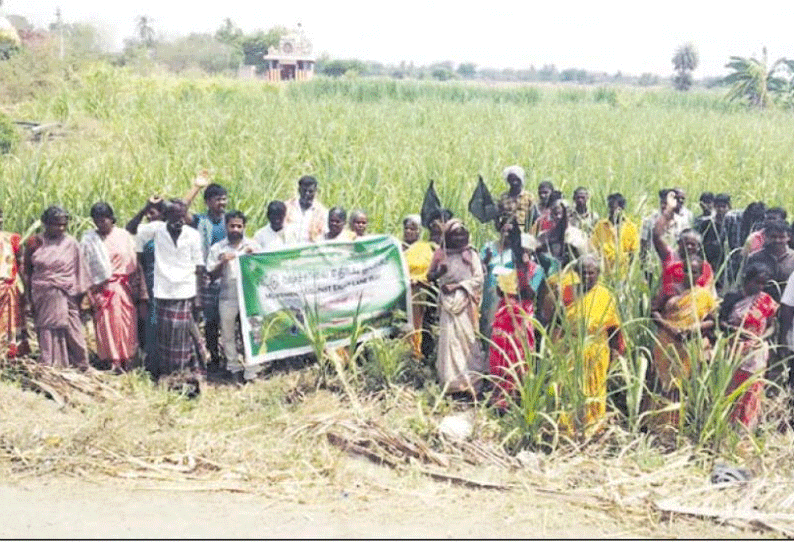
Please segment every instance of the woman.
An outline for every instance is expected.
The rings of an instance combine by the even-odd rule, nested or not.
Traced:
[[[505,268],[513,270],[513,253],[511,248],[510,237],[520,233],[517,219],[501,216],[496,219],[495,224],[499,236],[498,240],[490,242],[484,246],[481,252],[481,257],[484,267],[484,284],[479,329],[481,334],[487,339],[491,339],[491,327],[493,323],[494,317],[500,302],[497,293],[497,277],[493,270]]]
[[[493,321],[492,343],[489,352],[490,374],[496,378],[497,390],[491,402],[499,409],[505,409],[507,405],[507,397],[513,395],[527,367],[526,360],[527,353],[534,351],[535,344],[533,319],[536,296],[541,286],[544,276],[542,267],[531,260],[529,252],[533,247],[528,246],[531,236],[522,236],[525,245],[516,247],[513,265],[516,270],[511,270],[506,267],[496,268],[498,287],[502,297]]]
[[[531,227],[530,232],[537,236],[541,233],[549,230],[554,227],[555,221],[552,216],[552,203],[555,196],[559,199],[561,196],[561,192],[555,190],[553,184],[550,180],[544,180],[538,184],[538,201],[533,213],[536,218]]]
[[[18,272],[21,256],[21,238],[19,234],[0,231],[0,356],[11,358],[26,354],[28,350],[27,342],[24,338],[24,322],[22,316],[22,302],[24,298],[21,294]],[[0,208],[0,229],[3,223],[3,213]]]
[[[606,412],[606,378],[612,350],[622,354],[625,350],[623,339],[620,329],[621,323],[615,298],[607,288],[599,283],[600,267],[598,258],[592,255],[584,255],[577,262],[575,267],[581,283],[574,289],[574,299],[565,311],[565,321],[563,329],[575,343],[581,345],[581,349],[577,348],[569,354],[573,356],[571,362],[575,374],[580,374],[582,392],[586,402],[583,409],[571,420],[565,415],[560,422],[570,431],[574,429],[578,432],[584,430],[586,434],[598,430]]]
[[[80,301],[85,291],[86,278],[78,242],[70,235],[66,234],[69,216],[65,210],[57,206],[51,206],[45,210],[41,217],[45,230],[43,235],[34,235],[25,248],[25,272],[27,301],[32,310],[34,323],[37,332],[40,350],[39,362],[52,366],[87,368],[87,354],[85,338],[79,312]]]
[[[421,219],[419,215],[407,215],[403,221],[403,235],[402,250],[407,263],[411,282],[412,302],[412,312],[414,332],[411,336],[411,342],[413,349],[413,355],[418,359],[422,357],[422,336],[424,332],[422,326],[427,300],[427,292],[428,288],[427,275],[432,258],[434,250],[430,243],[420,239],[421,225]]]
[[[484,369],[483,353],[476,333],[483,282],[482,264],[476,251],[469,244],[469,233],[459,219],[450,219],[444,226],[444,245],[435,251],[428,275],[429,280],[439,280],[439,298],[438,303],[440,312],[437,369],[441,383],[447,393],[464,393],[475,396],[481,386],[481,375]]]
[[[651,315],[657,327],[657,341],[653,350],[653,365],[656,376],[661,386],[661,396],[672,403],[679,399],[681,379],[689,378],[691,371],[691,342],[695,344],[702,358],[706,358],[713,340],[713,332],[715,325],[714,313],[719,302],[712,288],[697,285],[697,278],[702,275],[703,261],[700,256],[688,256],[685,262],[685,280],[668,287],[661,287],[651,303]],[[678,425],[678,417],[672,412],[670,416],[660,416],[659,422]]]
[[[745,270],[742,291],[727,294],[720,308],[719,321],[722,328],[736,337],[732,351],[736,352],[742,360],[733,377],[728,393],[730,394],[753,376],[762,376],[767,366],[770,345],[766,340],[774,330],[774,318],[779,305],[763,289],[773,274],[767,265],[757,262],[751,262]],[[749,385],[746,390],[736,401],[731,415],[732,419],[749,428],[755,427],[759,416],[764,387],[762,379],[758,378]]]
[[[157,324],[156,317],[157,309],[153,293],[154,273],[154,241],[150,240],[140,247],[140,262],[145,281],[147,296],[149,302],[145,316],[139,313],[139,337],[143,334],[146,354],[145,367],[148,372],[153,375],[157,374],[159,365],[158,351],[156,337]],[[127,224],[125,229],[132,235],[136,235],[139,225],[145,216],[149,222],[163,221],[166,205],[162,198],[153,195],[145,205]]]
[[[347,213],[344,208],[336,206],[331,208],[328,213],[328,228],[326,233],[324,234],[323,239],[327,241],[350,241],[355,239],[355,234],[346,227]]]
[[[100,201],[92,206],[90,214],[96,228],[85,233],[81,242],[81,248],[91,284],[88,295],[93,311],[97,345],[97,356],[103,365],[109,365],[115,372],[122,372],[130,369],[138,347],[138,334],[137,319],[139,303],[144,314],[148,297],[136,254],[135,240],[129,232],[116,226],[114,212],[110,205]]]

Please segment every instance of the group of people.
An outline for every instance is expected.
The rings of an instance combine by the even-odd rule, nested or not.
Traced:
[[[627,350],[616,295],[634,272],[658,286],[646,314],[656,330],[649,384],[656,392],[645,407],[663,413],[672,410],[664,407],[679,399],[682,386],[691,373],[692,355],[711,361],[718,328],[731,339],[724,359],[736,360],[737,368],[727,392],[739,392],[731,414],[734,421],[750,428],[758,422],[763,396],[763,380],[772,354],[778,361],[790,355],[794,309],[794,252],[785,210],[755,202],[742,211],[730,209],[730,195],[704,193],[700,199],[702,213],[696,217],[686,208],[686,193],[678,187],[659,191],[659,208],[639,223],[626,213],[626,199],[618,192],[607,196],[608,217],[602,218],[590,207],[588,188],[577,187],[569,204],[549,180],[539,183],[536,196],[524,188],[524,169],[513,165],[502,172],[508,189],[498,199],[497,238],[477,251],[469,243],[467,230],[460,220],[437,216],[429,248],[419,246],[417,216],[404,219],[404,243],[414,291],[414,325],[422,326],[424,307],[439,307],[437,362],[439,379],[448,392],[478,394],[486,380],[495,386],[490,400],[501,410],[518,399],[518,387],[530,366],[542,330],[558,344],[578,344],[567,361],[580,377],[583,408],[562,416],[563,425],[594,431],[603,423],[606,411],[607,375],[611,358]],[[677,424],[675,414],[648,417],[667,426]],[[429,304],[422,302],[432,297],[434,283],[438,296]]]
[[[690,357],[695,350],[708,357],[717,329],[735,336],[741,361],[732,385],[746,387],[734,410],[735,420],[749,427],[756,423],[763,395],[762,376],[775,345],[790,345],[794,300],[794,252],[785,210],[755,202],[743,210],[730,210],[730,195],[703,193],[700,198],[702,213],[696,217],[687,209],[685,192],[676,187],[659,191],[659,208],[639,224],[628,215],[626,199],[619,192],[607,196],[607,217],[601,218],[591,207],[589,189],[577,187],[569,204],[549,180],[542,181],[534,195],[524,188],[525,172],[520,166],[507,167],[502,174],[508,187],[497,201],[496,238],[478,250],[471,246],[468,227],[448,209],[438,208],[428,216],[410,215],[403,220],[402,246],[411,281],[413,333],[409,337],[416,358],[435,359],[438,378],[447,393],[477,396],[486,381],[495,383],[491,399],[500,410],[514,400],[542,327],[555,339],[578,335],[584,346],[569,361],[581,371],[585,406],[566,421],[588,428],[598,427],[606,416],[607,372],[612,357],[626,350],[616,293],[634,268],[660,280],[647,315],[656,326],[658,339],[653,351],[653,371],[661,400],[675,400],[690,369]],[[255,378],[255,367],[241,362],[237,341],[239,313],[235,259],[242,254],[271,250],[297,243],[354,240],[367,234],[368,218],[363,210],[328,209],[317,199],[317,179],[307,176],[299,179],[296,198],[267,204],[267,225],[246,237],[247,218],[241,211],[229,211],[227,190],[199,176],[183,199],[150,198],[124,228],[118,227],[112,206],[100,201],[89,211],[95,226],[78,241],[67,233],[69,213],[52,205],[42,215],[43,232],[26,239],[4,231],[0,237],[2,346],[9,357],[26,353],[24,313],[31,315],[38,338],[41,364],[86,367],[89,361],[80,308],[89,308],[94,322],[97,361],[117,371],[127,371],[143,350],[146,368],[154,377],[223,366],[237,382]],[[206,212],[191,213],[192,202],[203,189]],[[428,240],[423,240],[423,226],[429,230]]]
[[[367,233],[367,215],[361,210],[352,211],[348,225],[345,209],[337,207],[328,211],[316,198],[317,180],[308,176],[299,179],[297,196],[287,201],[272,201],[267,208],[268,223],[250,238],[245,235],[247,217],[240,210],[227,211],[228,197],[226,189],[199,176],[183,199],[166,200],[152,196],[124,228],[117,225],[113,208],[105,201],[92,205],[90,212],[95,228],[88,230],[79,242],[67,232],[70,214],[58,205],[47,208],[41,216],[42,232],[23,240],[19,234],[4,232],[0,236],[0,263],[3,287],[0,310],[0,347],[7,358],[22,355],[30,351],[24,317],[31,317],[38,341],[40,364],[88,368],[89,356],[81,314],[90,313],[94,324],[97,365],[118,372],[128,371],[144,352],[145,367],[155,379],[167,375],[224,369],[239,383],[256,377],[256,368],[242,362],[238,346],[239,307],[237,297],[237,266],[230,264],[238,255],[276,249],[294,243],[354,239]],[[207,210],[203,213],[191,213],[189,207],[202,189]]]

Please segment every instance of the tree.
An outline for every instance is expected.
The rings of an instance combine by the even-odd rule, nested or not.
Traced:
[[[140,41],[148,48],[153,48],[155,33],[153,28],[151,25],[153,21],[151,18],[145,15],[140,15],[136,20],[136,27]]]
[[[775,97],[781,97],[785,94],[791,95],[792,82],[790,76],[794,71],[794,61],[781,58],[774,62],[770,69],[767,65],[767,50],[764,46],[762,59],[731,56],[729,62],[726,66],[734,71],[724,78],[723,82],[732,86],[726,97],[731,101],[746,99],[749,105],[764,108],[772,104]],[[784,76],[789,75],[789,80]]]
[[[476,76],[476,63],[462,63],[458,65],[457,70],[456,70],[459,76],[465,79],[470,79]]]
[[[685,43],[676,50],[672,59],[673,66],[676,73],[673,78],[674,87],[678,90],[685,91],[691,87],[693,82],[692,73],[696,68],[699,62],[698,52],[692,43]]]
[[[240,47],[240,43],[243,37],[243,32],[231,19],[227,17],[220,28],[215,32],[215,39],[219,42],[231,46]]]

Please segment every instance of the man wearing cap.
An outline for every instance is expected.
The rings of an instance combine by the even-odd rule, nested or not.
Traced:
[[[515,217],[522,231],[526,232],[534,221],[534,202],[531,193],[523,189],[525,174],[524,169],[517,165],[513,165],[504,169],[503,174],[504,179],[508,185],[508,191],[501,195],[499,201],[499,214],[507,220]]]

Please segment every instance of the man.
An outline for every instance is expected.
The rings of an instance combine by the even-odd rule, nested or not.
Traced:
[[[203,259],[205,264],[211,246],[226,238],[225,217],[225,211],[228,201],[227,190],[217,183],[210,183],[205,187],[203,196],[207,210],[206,213],[192,214],[188,212],[186,216],[187,223],[197,230],[200,236]],[[218,294],[220,287],[218,281],[210,279],[203,289],[204,329],[207,348],[210,354],[210,369],[215,370],[220,370],[220,357],[218,343],[219,329]]]
[[[762,228],[758,230],[750,233],[742,249],[742,255],[746,257],[760,250],[765,245],[765,236],[764,229]],[[765,210],[764,213],[764,222],[773,221],[773,220],[786,221],[787,217],[787,213],[782,207],[773,207]]]
[[[574,204],[573,208],[569,209],[568,221],[568,225],[576,227],[590,235],[599,219],[598,214],[588,208],[588,203],[590,195],[588,189],[584,187],[577,187],[573,194],[573,200]]]
[[[593,247],[603,258],[605,272],[618,273],[620,279],[625,278],[629,265],[639,249],[637,226],[625,217],[624,213],[627,202],[621,193],[614,193],[609,195],[607,199],[609,211],[609,218],[600,220],[595,226],[590,241]]]
[[[726,269],[723,265],[727,256],[728,246],[728,229],[734,220],[727,218],[731,205],[730,195],[721,192],[713,197],[713,211],[711,216],[707,219],[698,222],[699,232],[702,236],[703,250],[706,260],[710,265],[712,269],[718,270],[717,286],[721,288],[727,276]]]
[[[280,201],[272,201],[268,204],[267,211],[268,224],[255,232],[254,239],[262,250],[273,250],[285,246],[286,240],[284,224],[286,216],[286,205]]]
[[[676,244],[678,238],[683,230],[691,227],[691,212],[683,206],[686,199],[684,190],[673,188],[660,190],[658,194],[659,198],[659,208],[649,216],[643,219],[640,240],[640,256],[643,263],[648,264],[648,252],[653,242],[653,230],[667,203],[667,199],[668,193],[674,193],[676,204],[674,211],[672,220],[667,224],[667,228],[663,235],[663,241],[669,246]]]
[[[693,228],[698,231],[701,231],[701,225],[712,217],[713,212],[714,194],[708,191],[700,194],[699,203],[701,210],[701,215],[695,218],[693,224]]]
[[[309,176],[302,176],[298,182],[298,195],[285,202],[287,210],[284,227],[288,227],[291,239],[287,239],[288,243],[295,242],[300,243],[321,241],[327,230],[328,209],[316,200],[318,184],[316,178]]]
[[[165,222],[158,221],[140,225],[136,237],[136,248],[140,258],[147,242],[153,239],[155,256],[153,293],[156,302],[157,342],[159,361],[155,378],[182,371],[195,372],[201,346],[196,323],[201,312],[201,296],[204,279],[205,263],[202,255],[200,235],[195,229],[185,224],[187,208],[183,200],[171,200],[165,208]]]
[[[503,220],[509,221],[513,218],[516,219],[522,231],[526,232],[534,221],[533,211],[534,209],[534,202],[531,194],[523,188],[524,184],[525,174],[524,169],[517,165],[513,165],[504,169],[502,174],[504,179],[508,186],[508,190],[500,196],[498,205],[499,213]]]
[[[238,325],[237,321],[240,311],[237,293],[237,286],[239,267],[235,261],[239,255],[259,252],[262,247],[253,240],[245,237],[246,217],[241,211],[231,211],[225,216],[227,238],[211,246],[207,261],[207,270],[212,280],[218,280],[220,284],[219,303],[221,343],[226,361],[226,366],[234,381],[241,383],[256,378],[256,371],[254,367],[244,366],[239,361],[236,339]]]
[[[780,301],[782,292],[785,290],[789,276],[794,272],[794,251],[788,246],[790,238],[790,230],[788,224],[784,221],[775,220],[764,223],[765,239],[764,248],[749,256],[748,264],[758,261],[767,265],[772,271],[772,277],[765,290],[775,301]]]

